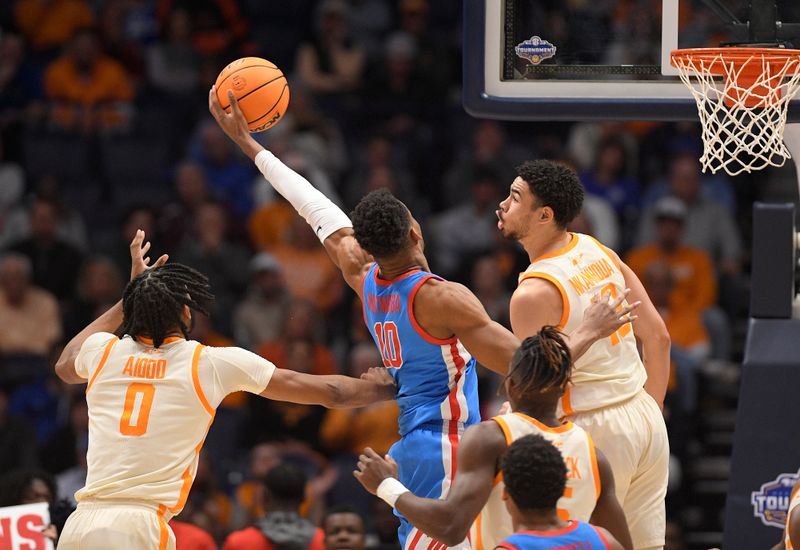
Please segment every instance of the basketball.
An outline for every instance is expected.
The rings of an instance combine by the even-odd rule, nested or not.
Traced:
[[[280,69],[270,61],[256,57],[245,57],[232,62],[221,71],[215,83],[217,96],[221,106],[226,112],[230,112],[230,105],[228,99],[228,90],[232,90],[246,119],[250,132],[259,132],[269,129],[281,120],[288,107],[290,96],[287,80]]]

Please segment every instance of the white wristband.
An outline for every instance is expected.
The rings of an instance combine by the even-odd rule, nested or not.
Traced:
[[[395,504],[399,497],[409,491],[399,480],[390,477],[383,480],[378,487],[376,492],[377,496],[394,508]]]

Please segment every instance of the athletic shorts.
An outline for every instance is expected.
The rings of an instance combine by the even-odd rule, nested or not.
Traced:
[[[175,550],[175,537],[162,515],[157,513],[157,509],[141,504],[111,504],[95,502],[81,502],[69,517],[59,539],[58,550],[120,550],[124,549],[159,550]]]
[[[668,480],[669,448],[666,428],[662,413],[651,396],[642,390],[639,394],[622,403],[587,412],[578,413],[567,418],[583,428],[591,435],[596,446],[608,459],[614,474],[617,499],[624,510],[635,549],[662,548],[665,543],[665,529],[666,525],[665,500]]]
[[[416,429],[402,437],[389,451],[390,456],[397,462],[399,470],[399,481],[415,495],[419,497],[437,499],[446,497],[456,470],[456,457],[460,433],[448,434],[444,428],[433,425]],[[426,550],[434,543],[432,539],[414,527],[395,509],[395,514],[399,517],[401,524],[398,530],[399,541],[403,550]],[[455,548],[466,550],[471,548],[466,540]],[[446,548],[440,543],[438,548]]]

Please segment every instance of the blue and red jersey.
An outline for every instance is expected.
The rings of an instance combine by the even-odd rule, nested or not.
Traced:
[[[398,385],[397,401],[400,409],[399,425],[401,437],[420,427],[451,434],[459,433],[468,426],[480,421],[475,361],[455,336],[447,339],[437,339],[428,334],[419,326],[414,316],[413,303],[418,290],[430,279],[443,280],[437,276],[421,270],[412,270],[390,281],[378,278],[378,264],[374,263],[365,277],[363,291],[364,320],[381,354],[384,364]]]
[[[570,521],[569,525],[562,529],[554,531],[521,531],[513,534],[500,543],[498,548],[509,550],[609,550],[608,542],[601,532],[588,523],[577,521]]]

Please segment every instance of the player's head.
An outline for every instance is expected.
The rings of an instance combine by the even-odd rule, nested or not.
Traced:
[[[570,379],[572,363],[570,351],[560,332],[555,327],[545,326],[536,334],[525,339],[513,355],[508,375],[505,383],[508,396],[513,408],[525,408],[526,404],[541,403],[549,400],[555,406],[558,399],[563,394]]]
[[[498,226],[504,237],[516,240],[523,240],[531,235],[548,231],[565,231],[568,225],[581,212],[584,196],[584,189],[575,172],[564,165],[544,160],[526,161],[516,168],[517,176],[511,185],[509,196],[502,201],[497,214],[500,219]]]
[[[43,471],[32,469],[22,469],[9,471],[0,478],[0,507],[45,502],[52,502],[57,494],[55,481],[51,475]]]
[[[364,521],[361,515],[354,507],[346,505],[341,505],[330,508],[322,520],[322,527],[325,534],[325,550],[363,550],[365,543],[365,528]]]
[[[557,502],[564,492],[567,470],[560,451],[551,443],[538,434],[531,434],[514,441],[509,447],[502,460],[501,467],[505,486],[504,499],[515,527],[527,513],[547,514],[556,512]]]
[[[420,225],[413,217],[405,204],[385,189],[379,189],[369,193],[360,200],[351,215],[355,237],[360,246],[379,262],[397,258],[405,253],[412,252],[422,253],[424,246]]]
[[[304,472],[297,467],[290,464],[279,464],[271,469],[264,477],[265,497],[264,507],[271,511],[281,510],[286,511],[297,511],[305,498],[305,493],[307,478]]]
[[[210,286],[206,276],[187,266],[176,263],[170,263],[149,269],[128,283],[123,294],[123,324],[119,332],[136,337],[146,337],[152,339],[154,347],[159,347],[170,334],[180,333],[188,338],[192,321],[192,310],[208,315],[214,298],[210,291]]]

